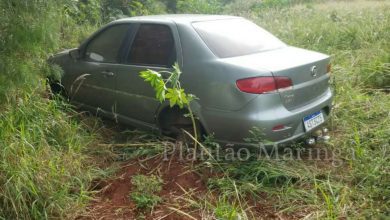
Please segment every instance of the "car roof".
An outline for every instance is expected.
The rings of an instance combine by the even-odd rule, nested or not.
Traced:
[[[117,20],[122,22],[125,21],[172,21],[178,23],[189,23],[202,21],[217,20],[225,19],[240,18],[240,17],[224,15],[213,15],[193,14],[168,14],[164,15],[157,15],[141,16],[125,18]]]

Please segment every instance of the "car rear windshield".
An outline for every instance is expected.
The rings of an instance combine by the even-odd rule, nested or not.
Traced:
[[[279,48],[287,46],[284,43],[271,34],[250,21],[244,19],[236,18],[234,19],[228,19],[208,21],[196,22],[192,24],[195,29],[207,45],[213,52],[216,55],[221,58],[233,57],[238,56],[246,55]]]

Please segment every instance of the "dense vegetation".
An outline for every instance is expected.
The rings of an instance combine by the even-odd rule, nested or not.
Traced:
[[[209,181],[210,191],[219,192],[216,204],[200,208],[213,209],[214,217],[235,219],[238,215],[251,217],[251,211],[242,199],[246,195],[253,195],[257,200],[264,191],[273,202],[274,208],[282,213],[302,212],[304,216],[314,218],[369,217],[390,216],[390,157],[389,153],[390,135],[390,98],[389,93],[390,79],[390,4],[385,1],[356,1],[352,2],[334,1],[324,3],[312,0],[209,0],[136,0],[1,0],[0,7],[0,115],[0,219],[25,219],[72,218],[82,211],[92,195],[90,189],[92,179],[109,174],[107,170],[101,169],[95,158],[107,151],[96,144],[101,138],[98,134],[101,124],[95,119],[91,119],[77,113],[59,98],[49,99],[44,76],[60,71],[47,66],[46,59],[52,53],[64,48],[75,47],[86,36],[103,24],[119,17],[163,13],[220,13],[240,15],[253,20],[291,45],[331,54],[333,63],[332,82],[336,94],[334,112],[329,124],[334,138],[325,148],[339,152],[334,159],[343,162],[336,167],[326,160],[321,166],[308,161],[251,161],[236,163],[222,162],[205,165],[225,174]]]

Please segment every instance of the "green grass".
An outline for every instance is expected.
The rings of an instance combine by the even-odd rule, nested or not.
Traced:
[[[208,181],[208,194],[202,199],[192,197],[185,200],[208,217],[221,219],[252,218],[257,215],[249,202],[254,200],[271,204],[274,212],[282,215],[324,219],[353,218],[377,218],[390,216],[390,157],[389,153],[390,139],[390,92],[390,4],[386,1],[336,1],[296,0],[250,1],[236,0],[224,5],[228,1],[198,2],[180,2],[178,10],[187,11],[234,14],[249,18],[291,45],[330,54],[332,58],[332,84],[335,94],[333,113],[328,125],[332,133],[331,143],[317,147],[335,152],[334,161],[288,160],[284,161],[262,160],[234,161],[206,161],[193,169],[205,169],[218,174]],[[115,147],[115,140],[96,136],[116,131],[104,130],[103,125],[93,118],[81,116],[59,99],[49,100],[44,80],[45,76],[54,71],[45,64],[48,54],[63,48],[74,47],[100,23],[91,14],[93,21],[85,23],[80,17],[64,11],[63,4],[74,3],[65,0],[59,1],[16,1],[6,0],[0,2],[0,8],[4,14],[0,18],[0,182],[0,219],[28,219],[73,218],[84,209],[93,194],[90,189],[92,179],[113,173],[111,169],[101,170],[98,163],[162,153],[161,139],[146,133],[126,133],[128,140],[141,144],[152,140],[156,145],[152,147],[144,146],[135,148]],[[140,207],[152,207],[160,201],[157,195],[161,188],[161,181],[157,178],[139,175],[134,177],[132,183],[136,189],[130,196]],[[151,0],[143,5],[131,6],[138,8],[136,14],[150,13],[144,6],[148,4],[156,6]],[[141,189],[145,178],[154,183],[151,189]],[[100,147],[97,142],[109,142],[106,148]],[[216,148],[208,141],[209,150]]]
[[[67,29],[68,22],[64,18],[57,1],[15,1],[8,0],[0,2],[0,9],[2,13],[0,20],[0,135],[0,219],[29,219],[72,218],[87,204],[92,194],[90,190],[90,183],[92,179],[102,174],[91,158],[92,154],[88,148],[92,146],[96,139],[94,129],[88,128],[71,108],[60,99],[47,100],[48,95],[44,77],[52,71],[45,63],[49,53],[58,49],[61,43],[60,39],[69,33]],[[73,35],[74,39],[78,37]]]
[[[280,161],[251,159],[243,162],[219,161],[206,161],[200,169],[210,169],[223,175],[208,180],[209,190],[217,194],[218,198],[214,205],[204,206],[209,212],[222,211],[221,219],[228,219],[229,212],[224,213],[225,204],[218,208],[219,201],[229,204],[233,213],[242,213],[249,218],[255,214],[246,202],[252,198],[258,201],[271,201],[277,213],[301,217],[326,219],[351,218],[378,218],[390,215],[390,191],[388,185],[390,181],[390,157],[389,153],[390,137],[390,98],[389,94],[390,78],[390,13],[390,3],[383,1],[355,1],[351,2],[333,1],[323,3],[314,1],[290,1],[286,3],[275,1],[271,3],[255,1],[236,1],[226,7],[226,12],[249,18],[291,45],[321,52],[331,55],[333,68],[331,81],[335,96],[332,118],[328,124],[331,129],[332,138],[330,143],[317,147],[321,150],[333,152],[332,161],[321,160],[313,161],[306,159],[294,161],[290,160]],[[255,4],[260,7],[251,7]]]
[[[383,1],[365,1],[343,2],[334,1],[324,3],[295,4],[290,6],[271,8],[252,8],[242,9],[239,15],[248,17],[286,42],[291,45],[326,53],[332,55],[333,70],[332,75],[332,84],[335,94],[334,108],[329,126],[332,130],[333,139],[326,148],[338,153],[336,159],[343,163],[340,167],[335,167],[330,163],[317,167],[308,161],[290,162],[286,166],[281,162],[247,162],[236,165],[230,164],[225,168],[230,176],[243,184],[251,183],[261,191],[269,193],[280,210],[287,213],[307,210],[303,215],[324,218],[334,219],[342,217],[370,217],[389,216],[390,205],[389,201],[390,163],[389,150],[390,138],[390,97],[388,93],[390,84],[390,55],[390,3]],[[270,177],[284,177],[281,185],[276,181],[269,181]],[[260,186],[257,169],[261,173]],[[233,9],[231,4],[229,11],[238,12]],[[224,193],[228,190],[221,188]]]
[[[1,148],[0,179],[1,188],[0,193],[1,206],[0,216],[9,218],[30,219],[40,219],[52,216],[65,217],[61,214],[71,210],[76,211],[83,206],[90,197],[89,182],[97,174],[88,162],[88,158],[83,152],[92,141],[93,137],[86,129],[79,125],[70,114],[73,114],[69,107],[58,101],[52,101],[44,100],[34,94],[19,97],[17,103],[7,106],[0,116],[0,144]]]
[[[162,179],[154,175],[149,176],[141,175],[136,175],[132,177],[131,182],[134,188],[131,193],[130,196],[131,200],[133,200],[136,205],[137,208],[143,210],[147,209],[151,209],[163,200],[162,199],[161,197],[157,195],[162,189],[162,183],[163,185]]]

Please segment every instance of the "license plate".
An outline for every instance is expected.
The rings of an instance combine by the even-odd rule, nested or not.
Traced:
[[[304,116],[303,122],[304,120],[304,124],[306,131],[309,131],[313,129],[321,124],[325,121],[323,115],[321,111],[319,111],[312,114],[305,117]]]

